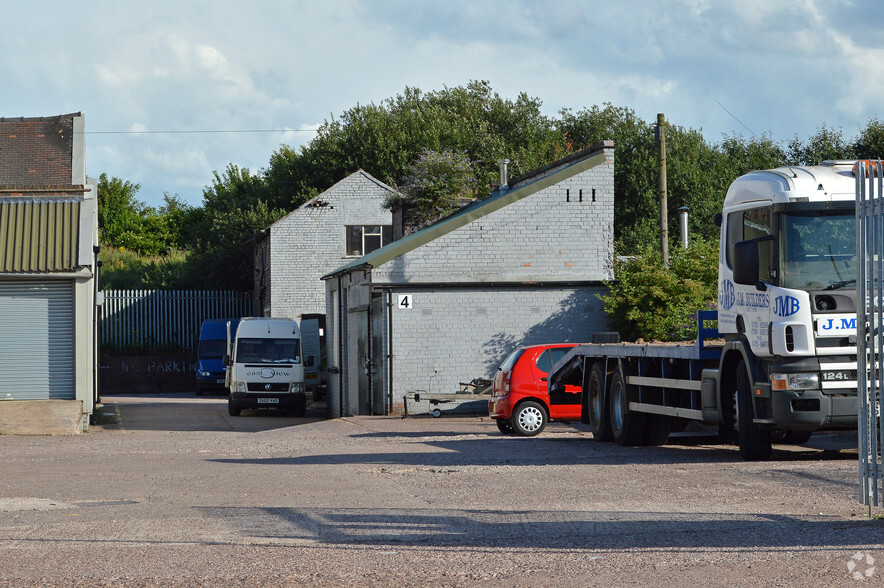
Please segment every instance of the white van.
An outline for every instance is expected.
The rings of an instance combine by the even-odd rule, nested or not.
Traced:
[[[304,380],[304,369],[302,359],[300,330],[296,321],[282,318],[253,318],[243,318],[233,334],[228,328],[228,354],[225,358],[229,393],[228,406],[230,416],[239,416],[243,408],[251,409],[272,408],[292,410],[299,416],[304,416],[308,401]]]

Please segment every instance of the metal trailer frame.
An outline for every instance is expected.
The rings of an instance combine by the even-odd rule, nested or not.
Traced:
[[[855,169],[856,185],[856,232],[858,264],[857,289],[857,392],[860,397],[858,421],[859,457],[859,471],[862,503],[869,506],[869,516],[872,507],[881,505],[882,479],[884,475],[880,450],[884,445],[884,438],[880,424],[880,391],[884,382],[884,334],[881,329],[884,325],[884,166],[881,161],[858,161]]]

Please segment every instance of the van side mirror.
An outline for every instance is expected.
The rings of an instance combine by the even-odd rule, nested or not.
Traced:
[[[223,362],[224,365],[229,367],[231,365],[230,356],[231,355],[224,355]]]

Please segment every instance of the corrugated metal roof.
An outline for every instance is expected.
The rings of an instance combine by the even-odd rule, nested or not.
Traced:
[[[26,273],[76,270],[79,230],[80,201],[74,199],[50,200],[35,198],[0,198],[0,273]]]

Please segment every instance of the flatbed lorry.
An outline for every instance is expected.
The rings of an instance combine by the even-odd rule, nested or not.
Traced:
[[[582,386],[582,420],[590,425],[595,439],[628,445],[665,444],[674,420],[692,420],[718,426],[721,438],[736,441],[744,460],[767,460],[775,437],[799,443],[820,429],[856,429],[858,416],[856,318],[856,161],[839,161],[804,167],[795,166],[751,172],[735,180],[727,192],[721,213],[714,217],[720,228],[718,316],[698,312],[700,327],[696,344],[589,343],[577,346],[554,365],[547,382],[551,392],[568,384]],[[717,331],[703,325],[717,317]]]

